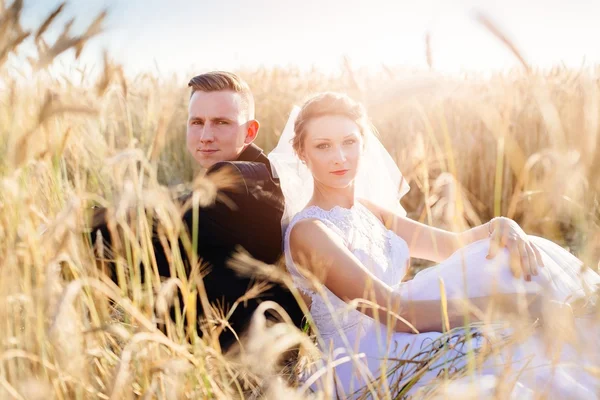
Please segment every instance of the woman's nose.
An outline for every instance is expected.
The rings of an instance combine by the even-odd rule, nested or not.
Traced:
[[[335,152],[335,161],[338,162],[344,162],[348,159],[347,158],[343,148],[338,148]]]

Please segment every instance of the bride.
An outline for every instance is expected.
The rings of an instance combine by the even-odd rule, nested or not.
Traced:
[[[297,287],[309,300],[312,321],[320,339],[320,347],[335,379],[324,379],[332,374],[319,374],[309,383],[316,387],[334,383],[337,396],[346,397],[378,378],[389,394],[393,383],[403,379],[392,360],[417,358],[448,330],[478,319],[492,308],[501,308],[504,317],[512,312],[537,318],[571,318],[578,327],[577,334],[588,336],[595,325],[575,319],[568,302],[591,297],[600,277],[565,250],[545,239],[526,235],[514,221],[506,218],[495,218],[485,224],[458,234],[438,229],[408,219],[398,200],[409,190],[395,164],[371,130],[363,106],[344,95],[324,92],[315,96],[293,112],[277,147],[268,155],[281,182],[286,202],[284,248],[287,267]],[[599,387],[593,377],[585,373],[586,358],[573,347],[559,352],[558,361],[545,354],[541,334],[532,336],[501,357],[514,368],[515,382],[512,394],[542,390],[555,397],[596,398]],[[458,350],[450,345],[442,359],[428,365],[424,374],[409,393],[436,377]],[[420,272],[411,280],[403,281],[411,257],[430,260],[440,264]],[[477,372],[492,376],[508,369],[488,361]],[[476,350],[484,344],[474,334],[471,347]],[[587,338],[581,337],[574,341],[581,344]]]

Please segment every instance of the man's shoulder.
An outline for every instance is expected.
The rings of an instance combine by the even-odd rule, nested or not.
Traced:
[[[265,163],[256,161],[239,161],[222,161],[215,164],[208,169],[206,174],[209,176],[221,173],[227,173],[235,175],[248,183],[253,183],[258,184],[272,180],[272,174],[268,167]]]
[[[269,165],[259,161],[243,161],[235,160],[233,161],[222,161],[215,164],[207,171],[206,177],[214,181],[219,190],[232,200],[240,205],[244,204],[258,206],[268,208],[274,207],[278,208],[283,208],[283,197],[278,180],[274,179]],[[226,185],[221,185],[222,182],[226,182]],[[248,204],[246,199],[251,202]]]

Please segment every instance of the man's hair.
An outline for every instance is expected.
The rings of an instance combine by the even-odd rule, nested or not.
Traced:
[[[254,99],[251,91],[247,83],[237,75],[233,73],[225,71],[214,71],[195,76],[189,82],[187,86],[193,88],[190,97],[197,91],[209,92],[224,91],[231,91],[239,94],[242,100],[243,106],[249,119],[255,119],[255,112]]]

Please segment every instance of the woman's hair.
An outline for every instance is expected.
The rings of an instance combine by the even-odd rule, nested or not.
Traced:
[[[294,137],[292,143],[295,152],[299,154],[303,149],[307,125],[310,120],[325,116],[330,116],[335,115],[347,117],[356,123],[359,127],[361,135],[364,135],[369,124],[365,108],[359,103],[344,94],[332,92],[326,92],[315,95],[307,100],[303,105],[296,119],[294,126]]]

